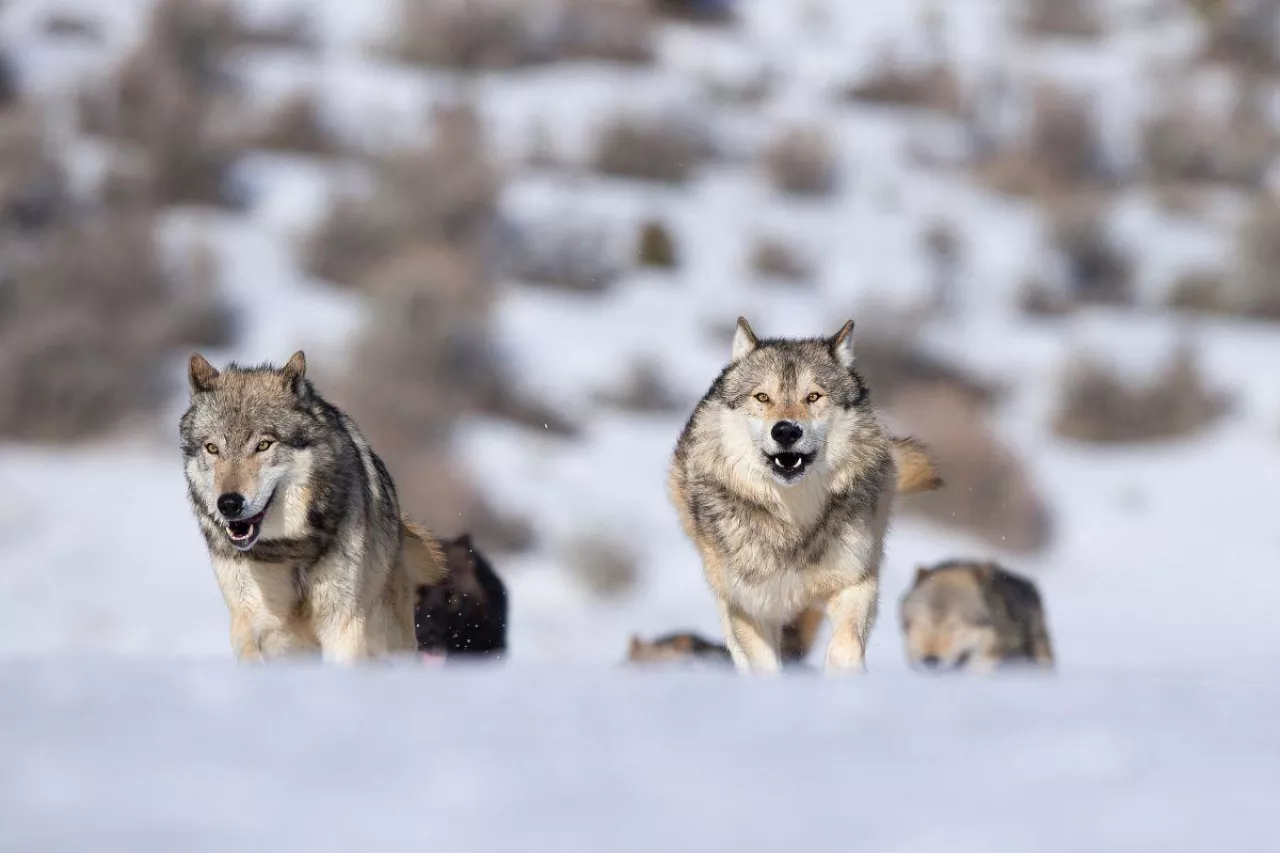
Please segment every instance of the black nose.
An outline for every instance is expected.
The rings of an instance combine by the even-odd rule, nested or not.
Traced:
[[[238,518],[244,508],[245,502],[244,496],[238,493],[225,493],[217,499],[217,507],[220,513],[225,517],[229,519],[233,519]]]
[[[935,655],[928,655],[921,658],[921,663],[926,667],[932,669],[938,667],[941,661],[939,657]]]
[[[798,424],[787,421],[779,421],[771,428],[771,435],[774,441],[781,447],[789,447],[795,444],[803,435],[803,429]]]

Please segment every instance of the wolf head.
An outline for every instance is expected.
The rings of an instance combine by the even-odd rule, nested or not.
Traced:
[[[716,664],[728,664],[732,661],[726,647],[713,643],[694,633],[681,632],[665,635],[648,642],[634,634],[629,639],[627,659],[628,663],[693,663],[700,662]]]
[[[913,586],[902,599],[900,613],[909,661],[914,668],[939,671],[966,670],[983,672],[995,669],[1001,662],[1001,614],[994,612],[992,596],[988,593],[991,569],[987,564],[945,563],[933,569],[918,568]]]
[[[285,487],[304,488],[312,466],[311,430],[316,424],[308,409],[314,391],[305,377],[305,355],[299,350],[280,370],[269,366],[242,368],[233,364],[221,372],[199,354],[192,354],[189,365],[191,404],[181,421],[180,432],[190,494],[206,530],[220,530],[231,546],[241,552],[250,550],[272,518],[283,518],[282,498]]]
[[[853,321],[849,321],[831,338],[795,340],[757,338],[744,318],[739,318],[732,346],[731,361],[716,382],[707,398],[719,411],[720,441],[732,462],[787,487],[795,484],[814,468],[836,469],[853,452],[862,433],[876,428],[865,385],[855,369],[852,345]]]

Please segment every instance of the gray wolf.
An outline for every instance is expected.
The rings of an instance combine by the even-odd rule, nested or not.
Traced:
[[[730,360],[693,411],[677,443],[669,475],[669,490],[684,528],[699,551],[707,580],[716,598],[730,654],[739,671],[775,672],[780,668],[783,626],[801,619],[809,626],[809,640],[824,612],[834,628],[824,661],[827,672],[863,670],[865,649],[876,614],[884,539],[895,494],[937,489],[942,483],[925,448],[913,440],[891,438],[877,420],[866,385],[855,368],[851,320],[829,339],[758,339],[745,319],[739,317]]]
[[[986,672],[1008,664],[1029,664],[1052,668],[1054,660],[1041,597],[1033,583],[991,562],[954,561],[918,569],[912,586],[901,601],[900,612],[908,659],[918,669],[938,671],[962,670]]]
[[[327,661],[347,662],[415,651],[414,594],[418,586],[433,584],[444,576],[444,560],[438,542],[425,528],[402,518],[392,477],[350,418],[320,396],[305,375],[305,355],[297,351],[282,368],[229,366],[220,372],[198,353],[189,362],[190,406],[179,423],[189,501],[205,540],[219,586],[230,611],[232,648],[241,661],[320,652]]]
[[[508,601],[505,586],[489,561],[474,545],[469,534],[465,533],[454,539],[441,541],[449,572],[447,577],[435,585],[419,587],[416,610],[416,633],[419,652],[429,655],[469,658],[498,657],[506,652]]]
[[[634,634],[629,638],[627,662],[633,664],[666,663],[705,663],[732,666],[732,659],[727,646],[709,640],[695,632],[672,632],[647,641]],[[804,634],[800,625],[801,620],[783,627],[779,659],[784,666],[791,665],[801,666],[812,642],[812,637]]]

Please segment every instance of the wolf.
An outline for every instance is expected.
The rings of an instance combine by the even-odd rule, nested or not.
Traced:
[[[855,368],[851,319],[832,338],[759,339],[741,316],[737,322],[729,361],[691,414],[677,442],[669,473],[669,491],[682,525],[700,553],[706,578],[716,598],[729,652],[739,671],[773,673],[780,669],[783,625],[800,621],[815,627],[824,613],[834,627],[823,664],[827,672],[862,671],[867,639],[875,618],[884,539],[895,494],[937,489],[943,483],[925,447],[911,439],[891,437],[877,420],[865,383]]]
[[[908,659],[914,668],[936,671],[964,670],[985,673],[1009,664],[1028,664],[1052,669],[1055,663],[1042,601],[1034,583],[993,563],[956,560],[917,570],[913,585],[901,599],[900,614]]]
[[[508,596],[505,586],[489,561],[473,544],[470,534],[464,533],[454,539],[442,541],[448,572],[447,577],[434,586],[423,586],[418,589],[416,611],[416,635],[419,652],[428,655],[455,657],[502,657],[507,649]]]
[[[230,613],[231,645],[238,659],[248,661],[319,652],[328,661],[344,663],[415,651],[414,592],[443,578],[446,565],[438,542],[427,529],[402,517],[392,477],[349,417],[322,398],[305,375],[305,354],[299,350],[279,370],[270,365],[242,367],[233,363],[220,372],[197,352],[189,360],[190,406],[180,420],[180,437],[190,504],[204,537],[218,583]]]
[[[666,634],[651,640],[645,640],[634,634],[629,638],[627,662],[634,664],[661,663],[703,663],[732,666],[733,662],[727,646],[709,640],[698,633],[683,631]],[[798,619],[796,624],[787,624],[783,629],[780,650],[780,660],[783,666],[803,667],[803,660],[811,645],[812,638],[804,634]]]

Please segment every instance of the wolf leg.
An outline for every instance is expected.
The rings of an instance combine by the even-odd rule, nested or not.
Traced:
[[[238,660],[244,662],[261,661],[263,656],[256,633],[248,614],[238,609],[234,609],[231,615],[230,636],[232,648]]]
[[[870,576],[836,594],[826,604],[826,613],[833,626],[833,635],[828,647],[825,666],[827,672],[860,672],[865,670],[864,658],[867,641],[876,616],[878,589],[878,578]]]
[[[772,674],[780,671],[779,649],[780,641],[780,627],[763,625],[721,601],[720,608],[725,630],[726,644],[738,672]]]
[[[337,617],[320,626],[320,642],[324,661],[343,664],[357,662],[371,657],[364,616],[353,616]]]

